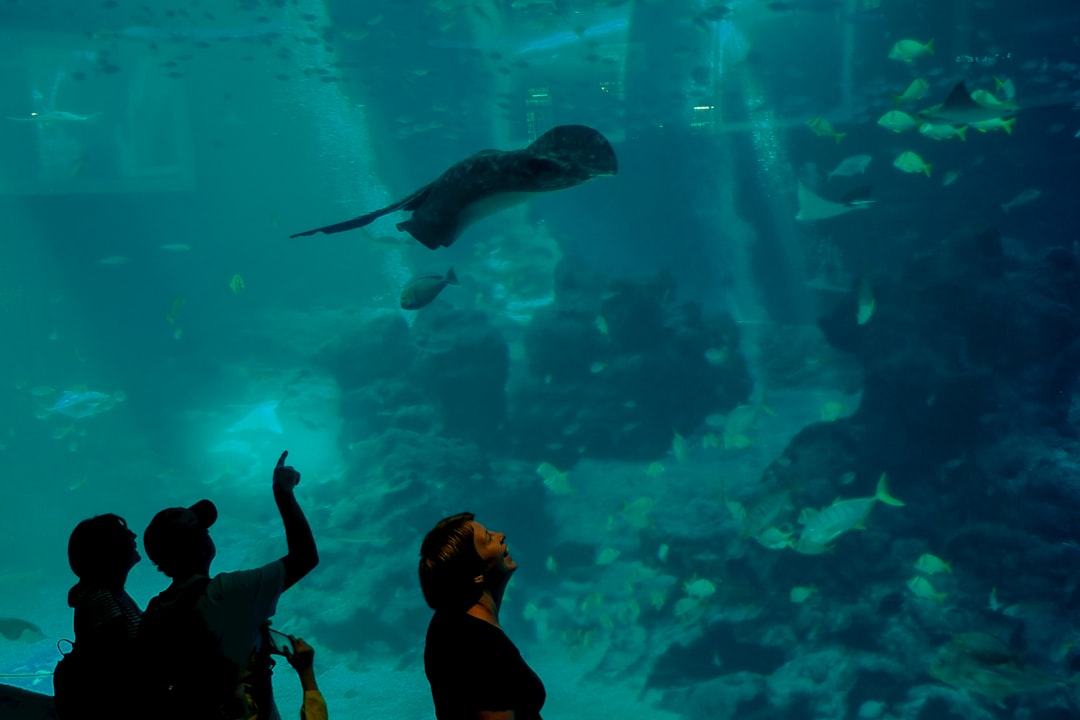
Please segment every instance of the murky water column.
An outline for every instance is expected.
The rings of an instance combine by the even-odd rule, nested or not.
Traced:
[[[744,141],[742,134],[714,134],[716,147],[720,160],[716,165],[715,193],[717,201],[715,212],[725,236],[726,262],[730,264],[731,270],[725,299],[728,311],[745,327],[758,327],[769,319],[755,276],[752,258],[753,249],[759,241],[759,231],[740,212],[739,184],[737,170],[738,161],[733,147],[735,143]],[[729,115],[724,105],[725,98],[722,88],[727,79],[729,60],[738,61],[745,50],[739,45],[746,43],[731,23],[724,20],[713,26],[710,54],[707,60],[711,70],[713,103],[708,109],[712,114],[712,132],[717,132],[716,121]]]
[[[717,151],[724,160],[717,164],[717,216],[727,241],[728,262],[733,263],[727,295],[728,308],[740,324],[744,351],[752,374],[760,367],[762,341],[774,326],[812,324],[816,316],[814,298],[807,285],[807,268],[802,241],[794,217],[794,191],[796,181],[772,107],[761,83],[756,79],[753,66],[744,61],[750,46],[745,38],[729,20],[715,23],[710,64],[716,101],[715,116],[724,120],[715,127]],[[755,395],[760,395],[765,389],[755,376]],[[748,174],[754,178],[754,184],[744,182]]]
[[[750,136],[756,161],[755,167],[761,202],[766,204],[772,223],[764,252],[769,254],[770,313],[773,320],[787,324],[812,324],[817,316],[813,295],[807,284],[809,278],[803,239],[795,220],[794,196],[797,182],[791,161],[786,152],[776,121],[775,112],[761,88],[754,78],[752,68],[743,64],[738,71],[751,126]]]
[[[334,183],[337,195],[331,198],[343,209],[342,218],[357,214],[356,209],[382,207],[392,202],[389,192],[376,175],[370,160],[373,156],[371,132],[364,107],[345,94],[337,82],[325,82],[317,75],[306,76],[298,72],[296,85],[291,85],[288,98],[284,98],[293,110],[298,107],[310,116],[310,130],[320,151],[320,165],[334,167],[339,178]],[[282,19],[287,33],[305,33],[310,26],[328,27],[332,25],[332,18],[323,0],[293,0],[283,11]],[[292,55],[297,68],[333,67],[339,58],[322,43],[294,43]],[[410,274],[402,250],[381,248],[378,255],[381,272],[391,286],[400,286],[409,280]]]

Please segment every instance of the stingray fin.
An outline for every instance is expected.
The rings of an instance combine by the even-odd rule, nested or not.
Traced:
[[[408,211],[415,211],[426,199],[429,193],[433,183],[429,183],[416,191],[403,200],[393,206],[389,210],[400,209]]]
[[[430,183],[401,200],[383,208],[349,220],[303,232],[291,235],[290,238],[314,235],[318,233],[332,234],[365,226],[382,216],[398,210],[412,211],[421,205],[431,188]]]
[[[449,246],[453,241],[454,237],[452,235],[449,242],[444,242],[444,238],[443,234],[437,233],[424,233],[422,225],[420,228],[414,227],[414,221],[411,217],[410,219],[397,224],[396,228],[399,232],[403,232],[407,233],[431,250],[435,250],[442,246]]]
[[[544,133],[528,146],[527,151],[534,156],[542,156],[569,163],[586,171],[589,176],[602,175],[615,175],[617,171],[617,160],[613,149],[607,139],[595,129],[581,125],[562,125],[552,128]]]

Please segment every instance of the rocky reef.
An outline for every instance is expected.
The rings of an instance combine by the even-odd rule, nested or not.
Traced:
[[[555,302],[537,311],[523,336],[528,372],[513,388],[511,418],[517,456],[569,466],[582,457],[646,460],[663,455],[675,432],[690,434],[711,413],[725,412],[747,399],[752,385],[739,348],[737,327],[729,317],[705,317],[698,303],[677,301],[675,280],[662,272],[651,278],[607,280],[593,276],[589,271],[565,260],[556,273]]]
[[[441,299],[417,313],[411,327],[398,312],[379,315],[321,349],[320,361],[341,387],[342,447],[348,464],[333,495],[342,499],[319,511],[320,549],[329,566],[349,568],[348,579],[335,578],[314,593],[325,593],[326,612],[320,614],[319,629],[342,649],[364,642],[381,644],[388,654],[409,653],[425,622],[418,591],[393,607],[382,601],[386,585],[415,589],[414,546],[437,519],[466,509],[490,515],[514,528],[516,548],[542,558],[553,517],[537,510],[555,497],[536,471],[540,459],[568,469],[582,457],[653,459],[668,452],[675,431],[692,432],[709,413],[724,412],[745,399],[751,385],[738,346],[736,325],[728,318],[705,318],[697,304],[677,301],[674,280],[664,275],[643,279],[606,279],[564,261],[555,276],[555,302],[536,311],[524,331],[510,338],[480,310],[457,308]],[[407,562],[388,563],[387,537],[413,538]],[[354,600],[345,606],[335,600],[343,583]],[[379,584],[353,582],[352,577],[382,577]]]
[[[456,309],[445,303],[434,303],[419,314],[411,328],[398,313],[377,315],[351,335],[337,339],[321,351],[321,360],[342,388],[343,444],[357,442],[394,428],[464,440],[486,448],[497,447],[503,440],[506,418],[505,387],[509,370],[508,346],[502,336],[481,311]]]
[[[873,314],[860,313],[858,292],[841,301],[820,320],[827,342],[851,355],[865,381],[856,412],[808,424],[774,456],[757,483],[718,494],[706,452],[699,462],[669,464],[662,478],[642,473],[642,462],[666,455],[674,432],[698,434],[707,414],[727,412],[744,402],[750,388],[735,324],[677,300],[670,277],[607,280],[565,261],[558,267],[555,301],[536,312],[516,347],[478,313],[434,305],[409,326],[397,316],[379,317],[326,351],[325,360],[342,384],[349,485],[333,491],[340,500],[319,519],[327,565],[350,568],[346,579],[327,577],[319,629],[344,649],[363,643],[409,658],[426,617],[416,590],[412,553],[385,547],[387,536],[419,538],[438,517],[465,509],[492,513],[514,530],[523,557],[548,557],[548,576],[531,576],[528,597],[507,620],[523,640],[561,646],[578,664],[588,657],[593,680],[638,676],[641,696],[684,716],[716,719],[799,717],[926,720],[933,718],[1062,717],[1076,710],[1069,679],[1080,667],[1068,630],[1079,620],[1080,584],[1073,576],[1080,515],[1078,419],[1072,413],[1080,333],[1080,265],[1073,254],[1056,248],[1028,258],[1006,255],[993,228],[957,232],[890,273],[872,277]],[[796,545],[801,532],[840,495],[860,518],[819,545]],[[540,459],[573,472],[576,492],[554,494],[535,472]],[[947,569],[920,570],[917,562],[927,552],[951,563]],[[385,588],[399,588],[400,603],[385,603]],[[339,603],[342,583],[352,600]],[[793,381],[806,390],[809,376]]]
[[[754,612],[735,615],[719,586],[699,620],[702,630],[674,644],[658,660],[650,683],[663,689],[666,707],[695,709],[687,717],[735,718],[815,717],[912,718],[1068,717],[1077,712],[1073,683],[1080,657],[1068,639],[1079,618],[1080,584],[1072,574],[1080,528],[1078,420],[1069,407],[1076,390],[1080,321],[1080,263],[1074,253],[1056,247],[1030,257],[1009,256],[994,228],[969,228],[945,239],[891,274],[873,277],[873,316],[860,322],[855,292],[820,320],[827,340],[856,357],[866,377],[861,404],[852,416],[806,426],[764,473],[758,493],[759,507],[777,508],[771,521],[797,535],[807,509],[826,508],[837,496],[873,498],[873,482],[887,472],[890,488],[906,505],[875,510],[865,529],[840,534],[829,553],[803,556],[783,547],[766,548],[732,537],[710,541],[720,556],[695,570],[759,588]],[[937,553],[951,562],[948,572],[930,575],[915,567],[921,553]],[[810,597],[784,605],[780,589],[794,585],[814,589]],[[700,529],[703,537],[727,533]],[[785,501],[768,505],[770,495]]]

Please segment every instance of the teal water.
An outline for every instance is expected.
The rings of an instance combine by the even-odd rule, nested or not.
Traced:
[[[0,639],[2,682],[49,694],[58,639],[72,636],[66,541],[77,521],[114,511],[139,533],[159,509],[210,497],[219,507],[216,572],[264,563],[286,552],[269,485],[281,450],[304,476],[296,493],[320,544],[320,568],[284,596],[274,625],[308,639],[333,717],[433,717],[421,656],[429,615],[414,575],[420,538],[440,518],[467,509],[508,536],[520,567],[503,608],[503,625],[548,687],[547,718],[603,712],[638,718],[1068,717],[1076,714],[1077,526],[1075,288],[1080,11],[1046,0],[1015,6],[994,0],[648,1],[527,0],[138,2],[11,1],[0,4],[0,419],[0,616],[30,621],[42,632]],[[504,210],[466,229],[452,246],[432,251],[396,228],[401,211],[347,233],[289,239],[289,235],[388,206],[482,148],[521,149],[554,125],[588,124],[612,142],[620,172]],[[881,128],[879,117],[942,104],[959,81],[999,102],[1010,130],[971,126],[950,140]],[[827,548],[788,546],[838,498],[872,498],[882,473],[903,507],[871,502],[864,529],[833,527]],[[418,312],[402,311],[398,298],[408,279],[453,268],[461,281]],[[134,568],[127,588],[142,607],[166,582],[147,560]],[[990,668],[959,647],[975,633],[1002,642],[1009,659]],[[913,566],[924,552],[951,562],[952,572],[927,576]],[[281,711],[300,703],[292,677],[277,674]],[[903,39],[933,48],[907,61],[888,57]],[[860,173],[827,175],[858,154],[872,158]],[[893,101],[918,78],[926,80],[924,97]],[[927,170],[894,164],[914,152]]]

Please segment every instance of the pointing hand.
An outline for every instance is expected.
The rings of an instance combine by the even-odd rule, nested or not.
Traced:
[[[273,477],[273,490],[292,491],[300,480],[300,473],[291,466],[284,464],[288,453],[287,449],[281,455],[274,470]]]

